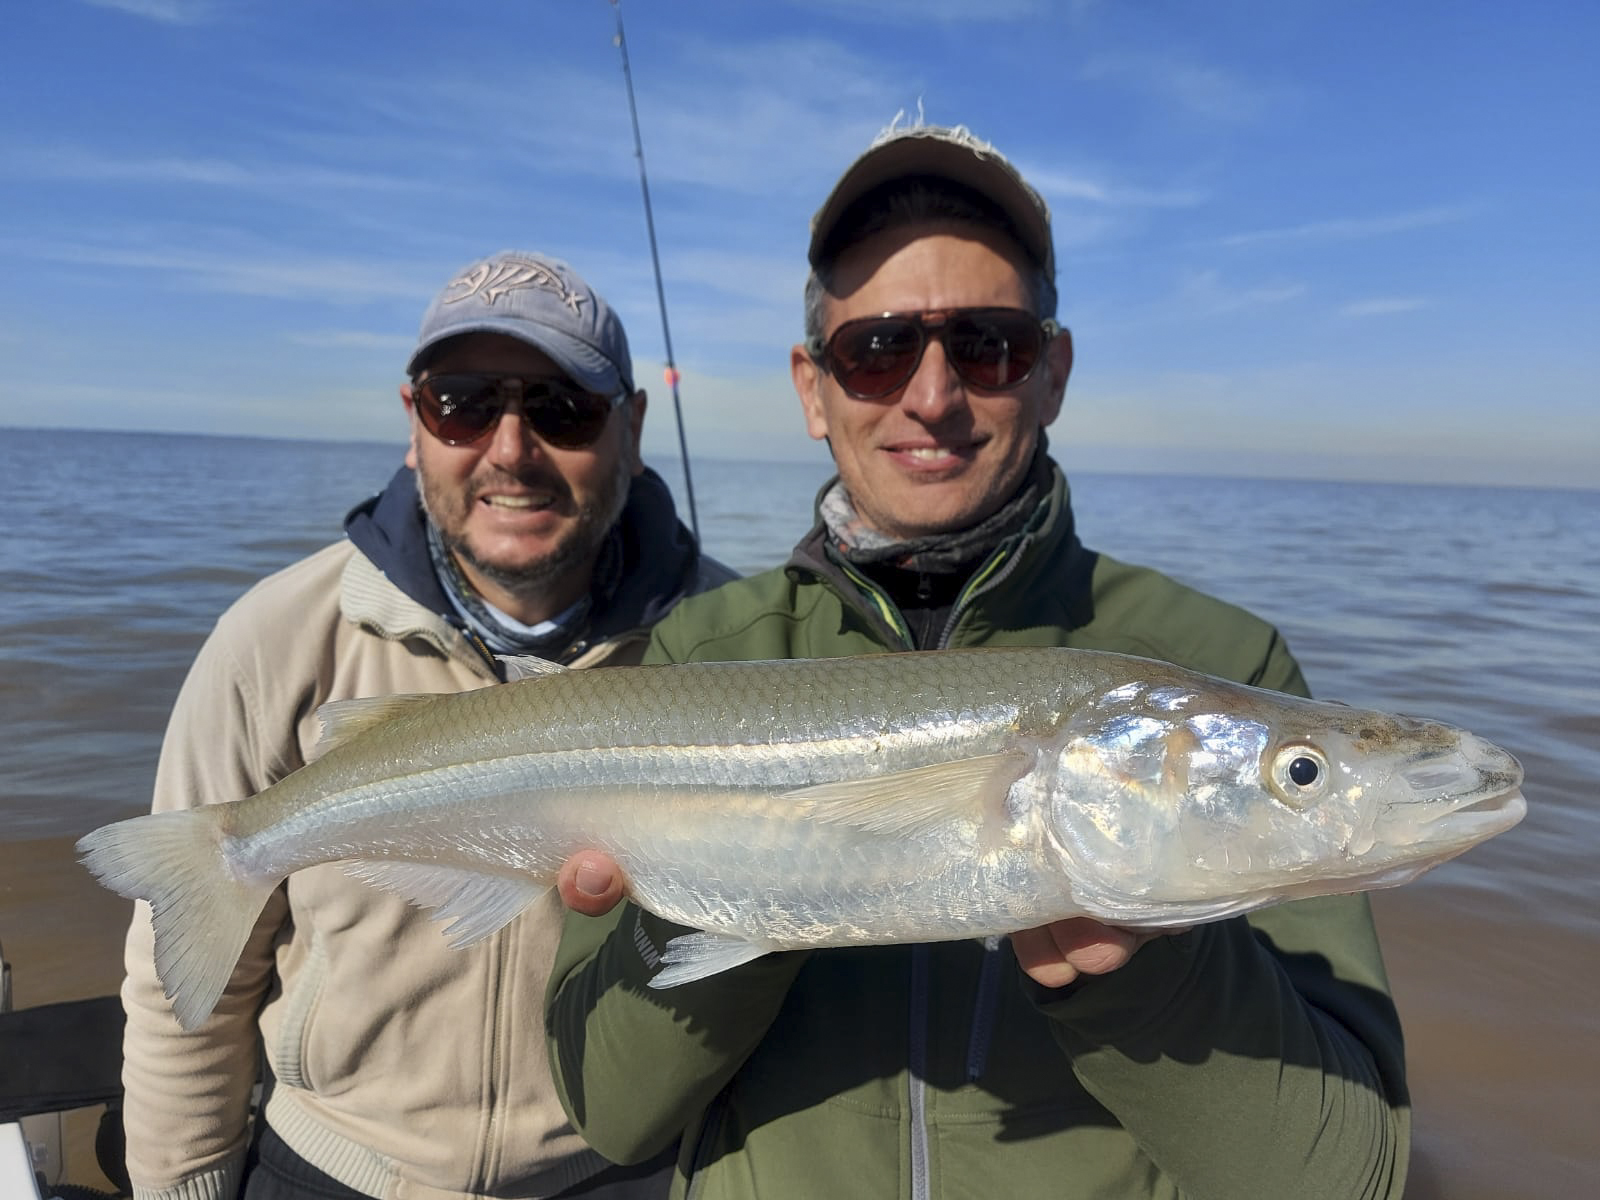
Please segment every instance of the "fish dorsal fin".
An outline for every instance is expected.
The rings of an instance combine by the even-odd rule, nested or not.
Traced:
[[[570,669],[558,663],[532,655],[503,655],[497,657],[502,666],[506,681],[510,682],[564,673]]]
[[[696,931],[671,938],[664,948],[661,960],[665,966],[648,981],[651,988],[664,989],[706,978],[759,958],[771,952],[772,947],[730,936],[708,931]]]
[[[496,875],[431,863],[351,860],[342,864],[346,872],[361,880],[397,894],[418,907],[434,909],[432,920],[451,920],[444,932],[452,948],[462,948],[482,939],[502,928],[549,889],[533,878]]]
[[[439,700],[437,692],[416,694],[399,694],[333,701],[321,705],[315,713],[320,725],[319,739],[306,759],[312,762],[366,730],[377,727],[422,704]]]
[[[781,797],[814,819],[850,825],[870,833],[907,834],[923,833],[957,820],[982,825],[999,807],[1011,784],[1027,772],[1032,757],[1019,749],[1000,753],[946,762],[867,779],[846,780],[796,789]]]

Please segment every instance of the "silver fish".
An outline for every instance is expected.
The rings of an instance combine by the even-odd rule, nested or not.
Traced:
[[[581,848],[604,850],[625,869],[635,902],[698,931],[673,940],[654,985],[671,987],[783,949],[1002,935],[1078,914],[1129,927],[1174,927],[1212,920],[1293,898],[1398,885],[1516,823],[1526,812],[1517,760],[1479,737],[1443,724],[1286,696],[1119,654],[1030,648],[572,671],[515,659],[521,680],[463,694],[338,701],[321,709],[325,732],[313,762],[249,800],[137,817],[94,831],[78,843],[88,867],[112,890],[151,902],[158,974],[182,1024],[194,1027],[213,1009],[267,895],[292,872],[330,860],[453,921],[445,933],[459,946],[492,934],[547,890],[563,860]]]

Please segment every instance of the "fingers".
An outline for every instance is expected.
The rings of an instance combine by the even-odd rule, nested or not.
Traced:
[[[1148,931],[1135,932],[1105,925],[1087,918],[1073,918],[1011,935],[1013,949],[1019,964],[1030,977],[1045,987],[1058,988],[1073,982],[1082,974],[1096,975],[1108,973],[1125,965],[1140,946],[1156,934]]]
[[[566,861],[558,874],[557,887],[562,902],[568,909],[587,916],[598,917],[613,909],[625,896],[625,880],[622,872],[610,858],[596,851],[580,851]]]

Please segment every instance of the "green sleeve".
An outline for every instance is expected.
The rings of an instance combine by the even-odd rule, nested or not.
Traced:
[[[1399,1198],[1409,1156],[1409,1113],[1399,1021],[1389,997],[1365,896],[1305,900],[1265,911],[1254,922],[1236,918],[1149,942],[1122,970],[1055,991],[1024,981],[1082,1083],[1121,1123],[1186,1197],[1295,1196],[1298,1200]]]
[[[1271,633],[1265,657],[1261,665],[1244,681],[1253,685],[1298,696],[1309,697],[1311,693],[1300,667],[1290,652],[1284,638],[1274,629]]]
[[[778,953],[698,982],[656,991],[647,985],[666,942],[686,930],[629,904],[600,919],[568,914],[547,994],[546,1027],[552,1071],[560,1098],[575,1128],[605,1157],[619,1163],[642,1162],[665,1148],[708,1106],[766,1034],[808,953]]]

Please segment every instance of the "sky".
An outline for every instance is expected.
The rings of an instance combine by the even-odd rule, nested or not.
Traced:
[[[966,125],[1002,149],[1045,196],[1054,214],[1063,322],[1073,330],[1078,357],[1051,447],[1070,469],[1600,488],[1600,7],[1583,0],[1514,4],[1469,0],[623,0],[625,31],[690,454],[827,461],[804,433],[787,360],[800,331],[808,220],[843,169],[892,119]],[[402,442],[406,426],[397,391],[423,308],[460,266],[501,248],[535,249],[570,261],[623,315],[649,405],[646,457],[677,455],[664,339],[613,7],[605,0],[13,0],[4,10],[0,111],[0,425]]]

